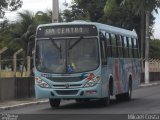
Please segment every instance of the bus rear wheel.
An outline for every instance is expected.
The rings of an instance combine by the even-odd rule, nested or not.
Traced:
[[[50,106],[53,108],[56,108],[60,106],[60,101],[62,100],[58,99],[49,99]]]
[[[116,99],[119,101],[127,101],[131,100],[132,96],[132,83],[130,79],[128,87],[128,92],[126,93],[121,94],[117,95],[116,94]]]
[[[129,100],[127,101],[131,100],[132,96],[132,83],[130,79],[128,90],[128,92],[124,94],[125,100]]]

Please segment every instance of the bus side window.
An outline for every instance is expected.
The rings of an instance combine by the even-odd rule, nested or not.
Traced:
[[[125,57],[125,53],[124,44],[124,38],[125,37],[121,36],[122,46],[122,57],[124,58]]]
[[[117,49],[118,57],[121,57],[119,58],[123,57],[122,48],[122,40],[120,35],[116,35],[117,43]]]
[[[133,58],[132,49],[132,40],[129,36],[128,39],[128,43],[129,53],[129,57],[132,58]]]
[[[116,57],[114,58],[118,57],[117,48],[116,38],[114,34],[111,34],[111,41],[112,49],[112,53],[113,57]]]
[[[130,57],[128,55],[128,47],[127,43],[128,45],[127,38],[125,37],[123,37],[124,43],[124,48],[125,58],[126,58]]]
[[[107,43],[106,41],[107,46],[105,47],[107,47],[106,50],[107,57],[112,57],[112,52],[111,48],[112,50],[111,45],[111,41],[109,33],[106,32],[105,35],[106,39]]]
[[[138,58],[139,57],[138,52],[138,48],[137,39],[133,39],[134,52],[135,57]]]
[[[104,66],[107,62],[106,55],[106,39],[103,33],[102,32],[98,33],[100,34],[100,39],[101,51],[101,55],[102,63]]]
[[[138,39],[136,39],[136,43],[137,55],[138,59],[140,57],[139,48],[139,44],[138,46],[139,42],[138,44]]]
[[[131,38],[132,44],[132,54],[134,59],[135,57],[135,53],[134,50],[135,52],[134,44],[134,40],[135,39]]]

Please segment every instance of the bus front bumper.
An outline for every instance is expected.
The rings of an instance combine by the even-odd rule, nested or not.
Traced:
[[[72,99],[87,98],[91,99],[102,98],[102,93],[101,84],[98,84],[92,87],[81,88],[69,89],[59,89],[47,88],[43,88],[39,87],[41,86],[35,85],[35,90],[37,100],[38,99],[48,98],[53,99],[51,98],[56,99]]]

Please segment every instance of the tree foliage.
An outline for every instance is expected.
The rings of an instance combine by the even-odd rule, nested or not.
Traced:
[[[127,20],[123,21],[129,25],[130,24],[130,26],[137,28],[135,23],[140,23],[140,21],[142,14],[143,14],[148,10],[153,11],[153,10],[157,11],[157,9],[159,6],[160,2],[156,0],[138,0],[140,1],[134,0],[107,0],[106,4],[104,8],[105,15],[108,16],[112,16],[110,15],[114,14],[114,11],[121,11],[123,18],[129,19]],[[151,27],[154,23],[154,19],[155,19],[153,15],[152,14],[151,12],[150,17],[151,15],[150,20],[150,25]],[[136,21],[133,20],[136,19],[138,18],[138,20]],[[130,20],[129,23],[127,22],[126,21],[127,21]],[[139,33],[138,31],[137,29],[137,33]],[[121,19],[116,20],[118,21]],[[119,16],[121,16],[120,13]],[[141,24],[137,25],[140,26],[140,25]],[[125,26],[127,26],[126,24]],[[139,27],[138,29],[140,29]],[[145,25],[145,22],[144,23]]]
[[[134,0],[123,0],[121,3],[125,6],[127,7],[128,5],[128,8],[131,7],[130,9],[136,13],[137,14],[142,14],[147,12],[145,11],[153,12],[151,11],[156,11],[154,12],[158,13],[158,9],[160,6],[160,1],[158,0],[138,0],[140,1]]]
[[[23,48],[26,56],[27,52],[29,42],[34,42],[34,39],[31,39],[31,37],[34,38],[34,34],[35,36],[37,26],[40,24],[50,23],[51,21],[51,16],[50,11],[44,12],[39,11],[35,14],[32,13],[32,12],[25,10],[27,11],[25,11],[18,13],[19,18],[20,20],[15,23],[10,24],[6,25],[3,29],[0,30],[0,47],[6,46],[14,51],[16,51],[18,49]]]
[[[21,1],[23,0],[0,0],[0,16],[3,17],[4,16],[6,11],[14,11],[20,8],[21,7],[23,2]]]
[[[160,49],[160,40],[151,40],[150,43],[150,50],[149,54],[150,58],[159,59],[160,59],[160,51],[159,53]]]
[[[134,0],[107,0],[104,10],[106,14],[110,15],[112,11],[118,7],[122,7],[126,9],[126,10],[132,12],[130,13],[134,13],[134,15],[139,16],[140,16],[140,21],[141,21],[139,25],[140,27],[137,29],[136,30],[138,34],[139,39],[139,43],[140,49],[141,57],[144,57],[144,54],[146,54],[145,57],[149,58],[147,57],[148,53],[148,50],[144,50],[144,48],[145,48],[148,49],[145,47],[144,47],[146,43],[147,47],[148,45],[148,41],[143,42],[145,41],[144,40],[146,35],[148,37],[150,33],[151,35],[152,29],[148,30],[148,28],[153,25],[154,18],[152,14],[153,11],[157,12],[157,10],[160,6],[160,1],[158,0],[138,0],[140,1]],[[147,22],[145,19],[145,15],[148,16],[149,16],[150,13],[151,18],[150,16],[150,20],[149,22],[147,18]],[[146,27],[146,23],[150,26],[148,26]],[[149,34],[148,33],[149,30]],[[153,27],[150,27],[151,28]]]
[[[81,20],[89,20],[94,22],[98,22],[99,20],[99,23],[104,13],[103,10],[106,0],[74,0],[71,6],[70,5],[70,9],[64,11],[63,14],[64,17],[69,19],[66,19],[66,21]]]

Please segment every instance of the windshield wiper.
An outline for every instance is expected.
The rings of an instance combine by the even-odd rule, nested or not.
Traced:
[[[62,58],[62,54],[61,45],[61,43],[59,47],[55,42],[55,39],[50,38],[50,39],[52,43],[56,48],[58,51],[59,49],[60,54],[60,58]]]
[[[77,45],[83,38],[83,36],[81,36],[77,41],[68,48],[70,51],[75,45],[76,47],[76,43]]]
[[[60,47],[56,44],[54,40],[56,40],[51,38],[50,39],[52,43],[56,48],[56,50],[57,48],[60,52],[61,46]]]

